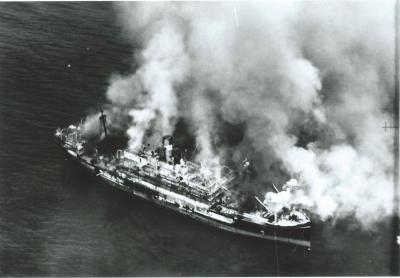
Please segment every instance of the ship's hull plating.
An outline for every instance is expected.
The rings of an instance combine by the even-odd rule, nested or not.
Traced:
[[[179,213],[203,223],[216,227],[223,230],[238,234],[264,239],[272,240],[289,243],[306,247],[311,247],[310,238],[310,225],[291,227],[284,227],[276,225],[262,225],[242,220],[234,220],[230,221],[226,217],[221,215],[219,219],[189,208],[170,201],[165,194],[166,190],[160,192],[160,188],[145,179],[139,175],[133,178],[127,179],[122,179],[113,175],[112,173],[93,164],[77,155],[72,151],[66,149],[58,139],[56,143],[65,151],[66,155],[79,163],[97,176],[101,178],[112,186],[160,206]],[[213,216],[219,216],[215,212]],[[135,174],[130,175],[135,176]]]

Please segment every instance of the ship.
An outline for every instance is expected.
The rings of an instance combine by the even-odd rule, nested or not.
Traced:
[[[223,167],[223,171],[216,177],[207,173],[201,164],[192,161],[180,153],[174,145],[173,136],[162,136],[158,148],[152,148],[146,144],[138,151],[131,151],[127,149],[117,149],[114,154],[102,153],[97,147],[99,143],[107,138],[106,116],[102,110],[99,118],[102,129],[102,135],[95,144],[89,142],[82,135],[83,126],[79,125],[70,125],[64,128],[58,128],[54,134],[55,142],[65,153],[69,158],[75,161],[99,178],[105,181],[112,186],[164,208],[198,221],[226,231],[245,236],[303,246],[309,249],[311,245],[310,236],[311,222],[306,210],[293,204],[274,204],[269,196],[276,194],[285,193],[295,190],[296,184],[286,183],[286,192],[268,193],[263,202],[258,196],[253,196],[259,208],[251,212],[240,209],[236,203],[231,201],[232,192],[229,185],[236,177],[228,167]],[[245,160],[244,167],[248,166],[249,162]]]

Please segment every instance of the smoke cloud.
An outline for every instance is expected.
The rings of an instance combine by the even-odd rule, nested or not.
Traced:
[[[131,75],[123,76],[117,74],[111,77],[107,95],[110,105],[128,118],[125,130],[130,139],[129,148],[135,151],[144,140],[158,142],[160,136],[173,133],[178,119],[188,122],[198,148],[197,160],[204,163],[208,160],[215,168],[224,163],[240,164],[245,157],[249,158],[257,173],[249,189],[265,194],[271,183],[284,184],[290,177],[294,177],[304,184],[313,203],[313,210],[322,218],[353,215],[363,223],[368,224],[390,213],[392,206],[392,136],[381,129],[382,123],[391,120],[391,106],[393,90],[394,1],[360,2],[284,2],[218,2],[206,3],[166,2],[160,3],[126,2],[116,3],[115,9],[125,34],[135,48],[134,59],[137,68]],[[228,125],[242,134],[238,142],[228,144],[230,134],[224,131]]]

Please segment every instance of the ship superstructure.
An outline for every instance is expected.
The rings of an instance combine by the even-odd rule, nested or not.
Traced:
[[[260,204],[260,210],[249,212],[242,212],[231,202],[229,185],[235,176],[226,166],[223,172],[216,175],[209,172],[200,165],[189,160],[174,147],[172,136],[165,136],[161,138],[160,146],[154,149],[145,144],[140,151],[134,152],[126,150],[119,150],[113,155],[100,154],[95,144],[90,147],[82,135],[82,131],[80,126],[71,125],[65,129],[57,129],[55,136],[55,141],[67,154],[96,175],[115,187],[174,211],[227,231],[250,236],[274,240],[310,247],[310,220],[301,208],[290,205],[281,204],[277,210],[272,200],[261,200],[255,197]],[[105,116],[102,111],[100,118],[104,125],[104,132],[106,135]],[[286,187],[286,193],[293,189],[290,183]]]

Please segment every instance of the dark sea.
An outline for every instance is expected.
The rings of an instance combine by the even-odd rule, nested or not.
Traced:
[[[390,275],[391,241],[391,226],[384,221],[373,231],[361,231],[351,218],[337,223],[315,221],[312,232],[312,247],[310,251],[283,244],[244,237],[221,231],[167,211],[112,188],[69,160],[53,142],[55,128],[78,122],[84,115],[105,103],[105,92],[111,74],[128,72],[134,56],[134,49],[123,36],[112,3],[104,2],[1,2],[0,7],[0,276],[26,275],[45,276],[250,276],[367,275]]]

